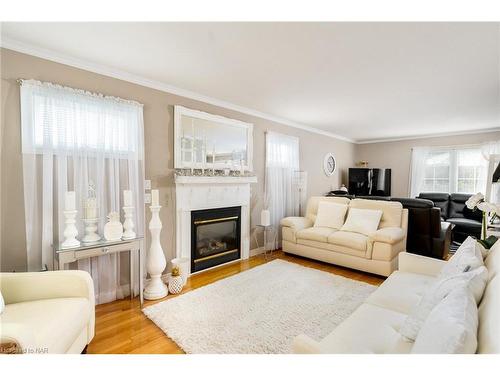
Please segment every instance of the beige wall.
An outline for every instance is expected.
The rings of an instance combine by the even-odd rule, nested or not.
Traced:
[[[188,107],[253,123],[254,127],[254,169],[259,181],[252,189],[254,200],[252,211],[252,226],[257,222],[262,205],[264,174],[264,133],[267,129],[300,137],[300,157],[301,169],[308,171],[308,195],[322,194],[332,188],[337,188],[349,167],[353,166],[355,146],[352,144],[207,104],[67,66],[9,50],[1,49],[1,157],[1,254],[0,261],[2,270],[22,270],[26,267],[24,213],[23,203],[19,93],[18,78],[31,78],[135,100],[144,104],[145,142],[145,152],[146,178],[151,179],[153,188],[160,188],[160,203],[163,207],[161,214],[163,225],[161,242],[168,259],[172,258],[175,252],[174,245],[173,138],[173,105],[179,104]],[[336,156],[339,168],[332,177],[326,177],[322,171],[323,157],[328,152],[333,152]]]
[[[367,144],[357,144],[355,150],[355,162],[364,160],[369,162],[369,167],[378,168],[391,168],[391,179],[392,183],[391,196],[404,197],[409,195],[408,188],[411,154],[412,147],[425,146],[447,146],[462,145],[481,144],[479,143],[495,140],[500,140],[500,131],[498,132],[439,137],[391,142],[387,142]]]

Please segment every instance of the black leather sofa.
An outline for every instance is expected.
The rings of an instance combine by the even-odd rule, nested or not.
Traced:
[[[482,218],[481,212],[477,210],[473,211],[467,208],[465,203],[472,194],[452,193],[454,194],[442,193],[420,193],[418,198],[432,200],[435,206],[440,208],[441,212],[441,219],[446,222],[453,224],[452,235],[452,242],[462,243],[469,235],[480,239]]]
[[[445,259],[448,255],[451,242],[451,224],[441,220],[440,215],[441,212],[439,208],[435,207],[432,201],[424,199],[400,198],[395,197],[375,196],[356,196],[356,198],[377,200],[394,201],[399,201],[408,212],[407,251],[412,253],[441,259]],[[355,197],[348,195],[342,195],[351,199]]]

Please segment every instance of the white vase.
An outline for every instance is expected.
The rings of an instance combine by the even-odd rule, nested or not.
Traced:
[[[189,275],[190,267],[190,259],[188,258],[175,258],[171,260],[172,267],[173,269],[176,265],[179,269],[181,278],[183,282],[183,287],[186,283]]]
[[[123,233],[123,227],[119,219],[119,214],[116,212],[110,212],[108,216],[108,221],[104,227],[104,238],[108,241],[117,241],[121,240]]]
[[[149,228],[151,235],[151,244],[146,264],[148,272],[150,276],[150,280],[144,291],[144,298],[150,300],[154,300],[162,298],[168,295],[168,291],[161,278],[163,272],[166,266],[166,261],[160,242],[160,233],[162,228],[162,224],[159,217],[159,212],[162,206],[150,206],[150,210],[153,215],[149,224]]]

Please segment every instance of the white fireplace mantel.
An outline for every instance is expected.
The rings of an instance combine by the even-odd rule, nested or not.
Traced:
[[[248,259],[250,251],[250,184],[257,182],[257,177],[253,176],[243,177],[216,176],[212,177],[200,176],[181,176],[175,175],[176,207],[176,257],[186,258],[191,259],[191,211],[197,210],[241,206],[241,259]]]

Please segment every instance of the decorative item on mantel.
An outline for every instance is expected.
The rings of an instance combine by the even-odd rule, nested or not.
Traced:
[[[65,220],[65,229],[63,233],[65,238],[65,239],[61,246],[64,248],[71,248],[80,246],[80,241],[76,238],[78,234],[78,231],[75,225],[76,221],[76,216],[78,212],[76,209],[76,196],[74,191],[67,191],[65,195],[65,208],[64,212]]]
[[[162,224],[159,216],[159,212],[161,208],[159,204],[159,191],[155,189],[156,190],[151,190],[152,202],[150,209],[152,216],[151,220],[149,224],[149,228],[151,235],[151,244],[147,260],[146,267],[151,279],[145,289],[143,297],[149,300],[154,300],[162,298],[168,295],[168,291],[161,278],[163,272],[166,266],[166,260],[160,242],[160,233],[162,228]]]
[[[82,242],[87,243],[91,243],[99,241],[101,238],[97,231],[99,219],[97,216],[97,202],[95,184],[91,181],[88,186],[87,198],[84,204],[84,219],[83,219],[85,226],[85,235],[82,239]]]
[[[133,205],[132,192],[131,190],[124,190],[123,194],[124,198],[124,206],[123,208],[125,220],[123,226],[124,230],[123,234],[122,239],[126,240],[127,239],[132,239],[136,237],[136,233],[133,231],[134,227],[133,216],[135,208]]]
[[[191,173],[190,169],[183,168],[175,169],[175,175],[180,176],[185,176],[208,177],[254,177],[256,174],[245,170],[243,174],[241,174],[241,171],[231,171],[226,175],[224,170],[219,170],[205,169],[204,171],[201,169],[193,169],[193,172]]]
[[[184,284],[182,278],[180,274],[180,271],[178,266],[174,266],[172,270],[170,278],[169,277],[168,289],[171,294],[177,294],[181,292]]]
[[[107,217],[108,221],[104,227],[104,238],[108,241],[117,241],[121,239],[123,234],[123,227],[120,221],[120,216],[118,212],[110,212]]]

